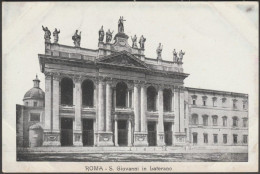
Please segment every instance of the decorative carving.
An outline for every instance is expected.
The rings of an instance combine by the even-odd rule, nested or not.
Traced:
[[[114,31],[112,33],[109,28],[108,31],[106,33],[106,41],[107,43],[111,42],[112,38],[112,35]]]
[[[129,66],[135,67],[146,68],[145,66],[133,58],[129,57],[131,56],[125,55],[117,55],[119,56],[112,57],[108,59],[105,59],[101,62],[114,64],[116,65]]]
[[[142,49],[146,48],[145,47],[145,44],[146,38],[142,37],[144,36],[142,34],[139,41],[140,47]]]
[[[61,81],[60,80],[61,78],[60,73],[53,73],[53,80]]]
[[[73,42],[74,40],[73,44],[74,42],[75,47],[80,47],[81,35],[81,31],[78,35],[78,30],[76,30],[74,35],[72,37]]]
[[[103,42],[104,36],[104,34],[103,25],[99,31],[99,42]]]
[[[58,43],[60,30],[59,31],[55,28],[54,32],[53,33],[54,39],[54,43]]]
[[[124,21],[123,16],[120,16],[120,18],[118,22],[118,32],[120,33],[124,33],[124,26],[123,22],[127,20],[125,20]]]
[[[163,47],[163,44],[162,46],[160,42],[159,45],[156,50],[157,55],[157,59],[161,60],[162,59],[161,55]]]
[[[135,34],[134,37],[131,37],[132,41],[132,48],[137,48],[137,38]]]
[[[44,72],[45,76],[46,81],[47,80],[50,80],[52,77],[52,73],[50,72]]]
[[[83,78],[81,77],[83,76],[78,75],[74,75],[73,78],[74,83],[81,83]]]
[[[45,33],[44,35],[45,43],[50,43],[51,41],[50,42],[51,37],[51,33],[49,29],[48,28],[48,27],[41,26],[43,27],[42,28]]]

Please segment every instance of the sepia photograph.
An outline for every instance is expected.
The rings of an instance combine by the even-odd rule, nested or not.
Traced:
[[[3,96],[2,100],[3,108],[3,135],[2,139],[3,155],[3,171],[10,172],[113,172],[250,172],[258,171],[258,79],[259,47],[258,43],[259,17],[259,6],[256,2],[95,2],[2,2]]]

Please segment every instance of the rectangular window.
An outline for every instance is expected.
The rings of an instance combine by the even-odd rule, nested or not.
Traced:
[[[34,102],[34,107],[37,107],[37,102]]]
[[[223,134],[223,144],[227,144],[227,134]]]
[[[204,143],[206,143],[207,145],[208,141],[208,134],[203,134],[204,136]]]
[[[203,106],[206,106],[206,101],[204,99],[203,104]]]
[[[193,133],[193,143],[196,144],[197,144],[197,133]]]
[[[217,117],[213,117],[213,125],[216,126],[217,126]]]
[[[214,140],[214,144],[217,144],[218,142],[218,135],[216,134],[213,135]]]
[[[243,119],[243,127],[248,127],[248,119]]]
[[[30,116],[30,121],[34,121],[39,122],[40,120],[40,114],[36,113],[31,113]]]
[[[238,120],[235,116],[235,118],[233,118],[233,127],[237,127],[238,125]]]
[[[238,140],[237,139],[237,135],[235,133],[233,136],[233,143],[236,144],[237,144]]]
[[[246,144],[248,143],[248,135],[243,135],[243,143]]]
[[[223,126],[226,127],[227,125],[227,117],[223,117]]]
[[[208,117],[204,116],[203,119],[203,124],[204,126],[208,126]]]
[[[196,105],[196,101],[197,100],[193,99],[193,105]]]

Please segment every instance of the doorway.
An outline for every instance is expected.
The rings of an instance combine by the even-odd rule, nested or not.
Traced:
[[[172,123],[168,122],[165,122],[164,125],[165,141],[166,146],[171,146],[172,144]]]
[[[61,118],[61,146],[72,146],[73,144],[73,119],[71,118]]]
[[[157,139],[156,136],[157,138],[156,127],[156,122],[148,122],[148,145],[151,146],[156,146],[156,142],[157,144],[156,139]]]
[[[121,146],[127,146],[128,140],[128,136],[127,125],[127,121],[125,120],[118,120],[118,145]]]
[[[93,123],[93,119],[83,119],[82,122],[82,136],[83,146],[93,146],[94,144],[94,134]]]

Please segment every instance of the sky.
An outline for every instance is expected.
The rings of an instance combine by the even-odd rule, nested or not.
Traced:
[[[139,3],[135,2],[129,3],[77,2],[3,2],[3,90],[6,95],[3,95],[3,101],[8,98],[12,104],[22,104],[23,95],[33,86],[33,80],[37,73],[41,82],[40,86],[44,91],[44,74],[40,72],[40,68],[38,58],[38,54],[44,54],[44,33],[42,29],[42,25],[47,27],[53,32],[55,28],[60,29],[59,44],[74,46],[71,38],[76,29],[82,32],[81,47],[93,49],[97,49],[98,41],[98,31],[103,24],[105,32],[109,29],[117,34],[117,23],[120,16],[124,16],[125,21],[124,25],[126,34],[130,37],[136,34],[139,39],[142,34],[147,39],[145,45],[145,56],[151,58],[156,58],[156,49],[159,43],[163,44],[162,59],[172,61],[173,59],[172,49],[183,50],[185,53],[183,61],[184,72],[190,74],[184,81],[184,86],[199,88],[229,91],[245,93],[254,95],[257,88],[258,74],[258,4],[253,2],[227,3],[228,2],[216,3],[174,2],[168,3],[164,2],[158,3]],[[131,46],[131,38],[128,41]]]

